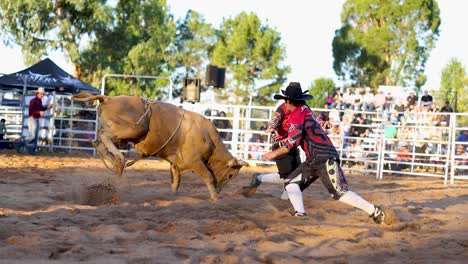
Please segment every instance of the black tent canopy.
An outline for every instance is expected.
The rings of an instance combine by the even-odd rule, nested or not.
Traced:
[[[46,91],[55,91],[59,93],[70,93],[75,94],[81,92],[86,92],[94,94],[100,94],[100,91],[89,84],[73,77],[58,66],[54,62],[48,58],[45,59],[30,67],[18,72],[6,75],[0,76],[0,86],[1,90],[18,89],[24,90],[25,85],[27,90],[35,90],[39,87],[44,87]]]

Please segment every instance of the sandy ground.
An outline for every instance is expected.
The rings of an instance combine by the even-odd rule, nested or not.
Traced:
[[[310,217],[300,220],[289,215],[291,207],[288,201],[279,200],[282,186],[264,183],[252,198],[244,198],[235,192],[248,183],[251,173],[273,171],[274,167],[248,167],[224,189],[218,202],[210,202],[207,189],[201,178],[192,174],[183,175],[179,193],[175,196],[170,189],[169,163],[156,160],[144,160],[127,169],[122,179],[111,175],[98,158],[84,157],[19,156],[13,153],[2,153],[0,157],[0,263],[72,263],[76,262],[95,263],[468,263],[468,181],[459,181],[454,185],[443,185],[443,180],[434,178],[389,176],[379,182],[371,175],[348,175],[347,179],[352,189],[370,201],[393,208],[399,221],[389,226],[378,226],[361,211],[332,200],[322,185],[316,181],[305,193],[305,205]],[[91,206],[90,187],[105,184],[117,190],[119,195],[111,197],[107,205]]]

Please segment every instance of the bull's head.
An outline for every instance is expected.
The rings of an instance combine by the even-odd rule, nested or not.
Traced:
[[[226,167],[222,169],[219,173],[216,173],[217,183],[216,188],[218,193],[221,192],[222,188],[232,179],[238,175],[239,171],[242,167],[243,166],[249,166],[249,164],[243,160],[239,160],[235,158],[233,158],[226,163]]]

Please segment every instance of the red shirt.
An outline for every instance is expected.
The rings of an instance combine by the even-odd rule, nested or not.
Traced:
[[[37,97],[35,97],[30,101],[29,106],[29,114],[30,118],[31,116],[37,119],[38,118],[40,118],[40,111],[44,111],[48,109],[42,105],[42,100]]]
[[[286,145],[288,149],[299,146],[303,149],[306,155],[307,159],[312,158],[315,163],[323,162],[331,158],[338,159],[339,155],[332,142],[315,117],[310,109],[306,104],[298,107],[290,113],[289,119],[288,121],[290,125],[288,133],[288,140]]]

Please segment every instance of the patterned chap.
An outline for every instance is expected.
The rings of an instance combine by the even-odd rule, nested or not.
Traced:
[[[348,190],[348,186],[341,167],[338,162],[334,159],[329,159],[325,164],[325,166],[322,165],[317,172],[320,178],[330,194],[332,194],[334,199],[337,200],[341,198]]]
[[[301,187],[301,191],[309,186],[311,180],[318,176],[321,180],[324,185],[335,200],[339,200],[349,189],[344,175],[342,170],[337,160],[333,159],[329,159],[328,161],[322,163],[316,164],[311,164],[307,162],[302,163],[288,178],[291,180],[287,183],[290,184],[294,183],[297,184]],[[303,177],[298,177],[301,173]]]

